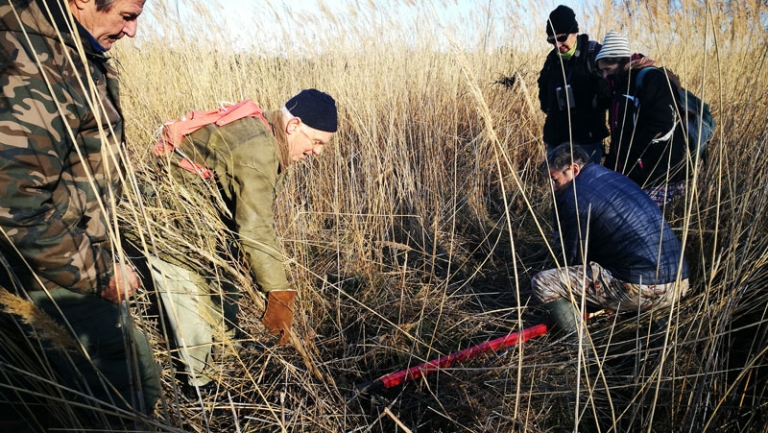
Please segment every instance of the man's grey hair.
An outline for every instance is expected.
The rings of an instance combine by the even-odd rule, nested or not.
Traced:
[[[285,119],[289,120],[295,117],[287,108],[286,106],[282,106],[280,110],[281,113]]]
[[[115,2],[115,0],[95,0],[95,3],[97,12],[108,12],[112,7]]]
[[[591,162],[589,155],[581,146],[568,143],[563,143],[555,148],[549,155],[547,159],[549,167],[549,169],[557,169],[561,170],[566,168],[573,164],[575,164],[582,168]]]

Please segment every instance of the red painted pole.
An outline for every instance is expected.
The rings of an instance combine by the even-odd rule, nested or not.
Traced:
[[[409,381],[414,380],[443,368],[448,368],[455,362],[461,362],[475,357],[484,352],[493,351],[512,346],[547,333],[549,329],[547,324],[538,324],[493,340],[450,354],[442,356],[435,359],[410,368],[389,374],[379,378],[376,382],[380,382],[386,388],[391,388],[402,384]],[[371,385],[377,385],[375,382]]]

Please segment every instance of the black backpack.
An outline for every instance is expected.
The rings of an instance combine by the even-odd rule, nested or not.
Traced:
[[[684,88],[679,87],[676,99],[679,107],[679,113],[686,126],[685,133],[691,155],[697,155],[702,158],[708,144],[714,135],[715,121],[710,111],[708,104],[704,102],[694,94]],[[635,83],[636,93],[639,93],[642,86],[643,78],[648,71],[652,69],[660,69],[653,67],[645,67],[639,71],[635,79]]]

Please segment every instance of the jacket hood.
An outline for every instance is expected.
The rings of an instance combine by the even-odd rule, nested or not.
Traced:
[[[63,40],[64,44],[71,47],[78,47],[73,34],[73,26],[77,25],[75,21],[69,21],[66,2],[61,0],[12,0],[7,4],[0,7],[0,30],[14,32],[25,33],[31,36],[38,36],[58,41]],[[95,53],[88,43],[82,44],[88,54]]]
[[[641,69],[647,67],[654,67],[656,64],[655,60],[641,54],[633,54],[629,61],[624,68],[627,71],[632,70],[636,70]]]
[[[622,79],[626,81],[633,71],[638,71],[647,67],[656,67],[656,61],[642,54],[633,54],[628,63],[624,66],[623,70]],[[679,77],[669,69],[660,68],[664,70],[672,84],[678,88],[682,87]]]

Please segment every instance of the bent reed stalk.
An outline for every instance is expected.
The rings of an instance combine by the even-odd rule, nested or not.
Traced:
[[[542,318],[530,301],[530,277],[551,265],[560,246],[548,244],[551,199],[547,183],[535,171],[544,154],[540,136],[544,116],[535,105],[536,78],[547,51],[543,24],[549,8],[515,1],[473,7],[457,30],[430,6],[393,1],[386,5],[349,3],[342,15],[327,8],[317,14],[292,12],[270,2],[261,16],[279,23],[279,32],[257,38],[267,48],[229,49],[235,42],[213,6],[190,2],[197,15],[180,21],[172,2],[153,0],[151,7],[164,30],[140,27],[139,41],[116,47],[128,133],[129,177],[119,219],[140,231],[146,253],[162,243],[197,250],[213,275],[234,274],[241,289],[242,326],[255,346],[238,350],[224,338],[216,342],[219,397],[197,403],[181,397],[162,319],[151,305],[151,293],[143,293],[133,314],[151,335],[164,374],[165,398],[156,412],[158,428],[170,431],[185,425],[197,431],[390,431],[402,425],[414,431],[549,431],[562,425],[579,426],[580,431],[747,431],[764,427],[766,390],[765,373],[768,231],[765,168],[768,134],[765,59],[753,42],[764,34],[750,17],[763,13],[759,2],[722,2],[593,3],[578,12],[582,29],[598,40],[611,28],[628,34],[632,46],[677,73],[685,86],[709,103],[719,125],[706,160],[694,173],[686,196],[666,211],[671,224],[685,244],[692,271],[692,292],[657,330],[650,314],[602,319],[588,327],[589,348],[572,351],[562,342],[545,339],[525,343],[498,360],[492,356],[442,372],[400,390],[347,405],[347,396],[356,384],[505,334]],[[293,168],[275,211],[292,283],[301,292],[294,330],[308,352],[272,346],[257,319],[263,311],[262,294],[251,284],[247,269],[215,254],[225,230],[214,209],[180,189],[156,189],[153,194],[189,203],[186,216],[149,205],[141,186],[162,175],[150,164],[156,129],[164,122],[189,111],[250,98],[264,108],[277,108],[291,95],[310,86],[328,92],[338,100],[341,128],[323,156]],[[501,75],[517,77],[512,89],[493,84]],[[308,357],[328,381],[316,379],[304,365]],[[176,218],[192,221],[183,231],[168,223]],[[72,416],[62,401],[56,403],[56,416]]]

